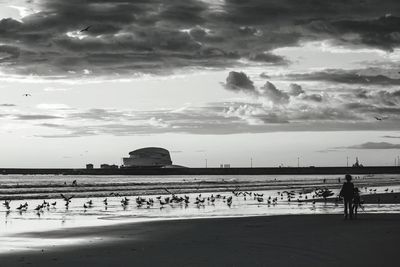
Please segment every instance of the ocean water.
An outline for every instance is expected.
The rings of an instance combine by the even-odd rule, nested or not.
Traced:
[[[115,194],[130,196],[146,195],[167,194],[168,191],[176,194],[183,193],[212,192],[220,192],[231,191],[238,187],[241,190],[249,190],[296,189],[301,188],[311,190],[322,187],[335,188],[340,187],[343,181],[343,177],[336,175],[326,175],[322,176],[312,175],[281,175],[279,176],[265,175],[243,176],[245,175],[229,176],[109,176],[75,176],[53,175],[0,175],[0,200],[4,200],[43,199],[60,197],[60,194],[68,194],[78,197],[106,197]],[[396,175],[364,175],[362,176],[354,176],[356,182],[361,186],[376,186],[383,185],[400,184],[400,176]],[[71,185],[75,179],[77,182],[77,186]]]
[[[200,176],[193,177],[173,176],[81,176],[8,175],[0,177],[0,196],[2,200],[11,199],[9,211],[4,205],[0,206],[0,253],[10,253],[25,250],[36,250],[48,247],[73,245],[77,242],[104,242],[101,236],[85,238],[66,238],[54,240],[44,238],[38,239],[30,236],[28,232],[39,232],[76,227],[86,227],[158,220],[222,217],[265,216],[296,214],[338,214],[342,212],[342,203],[322,202],[300,202],[296,200],[312,199],[316,188],[329,188],[337,195],[343,181],[342,177],[336,175],[332,176]],[[368,176],[355,176],[354,183],[362,189],[363,194],[391,192],[400,193],[400,177],[393,175],[370,175]],[[400,213],[400,204],[368,204],[359,212],[378,213]],[[157,197],[164,199],[172,194],[189,197],[189,204],[173,203],[161,205]],[[232,190],[256,192],[263,195],[262,203],[252,196],[234,195]],[[136,205],[135,197],[140,197],[155,200],[153,205]],[[295,197],[289,202],[285,196],[280,196],[283,190],[294,191]],[[57,203],[38,211],[34,210],[36,206],[42,204],[44,200],[50,203]],[[72,196],[71,202],[67,208],[61,194]],[[23,211],[17,209],[20,205],[28,202],[28,209]],[[126,197],[130,199],[128,205],[123,206],[120,201]],[[204,203],[200,205],[195,204],[196,198],[204,199]],[[207,200],[212,196],[220,195],[214,202]],[[269,197],[277,199],[276,203],[268,203]],[[228,205],[227,200],[232,196],[232,204]],[[73,180],[77,180],[77,186],[72,186]],[[107,206],[102,202],[106,197],[108,202]],[[94,204],[85,208],[90,200]]]

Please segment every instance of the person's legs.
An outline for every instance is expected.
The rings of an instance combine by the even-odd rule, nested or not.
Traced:
[[[348,203],[350,212],[350,219],[354,218],[353,217],[353,210],[352,199],[350,199],[349,201],[348,199]]]
[[[358,208],[358,204],[354,204],[353,206],[354,212],[353,211],[354,215],[354,218],[357,218]]]
[[[348,215],[348,200],[344,199],[344,211],[345,219],[347,219]]]

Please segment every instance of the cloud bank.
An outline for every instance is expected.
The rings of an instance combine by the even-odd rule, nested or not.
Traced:
[[[373,47],[389,52],[400,45],[400,7],[395,0],[380,1],[376,0],[357,1],[291,0],[278,1],[266,0],[239,1],[235,0],[218,1],[190,0],[183,1],[171,0],[126,1],[96,0],[81,1],[75,0],[39,0],[26,2],[28,10],[32,4],[37,12],[26,16],[19,20],[11,18],[0,18],[0,65],[2,71],[12,74],[65,76],[104,75],[127,75],[135,73],[148,73],[165,74],[175,69],[236,66],[244,63],[239,59],[246,59],[250,62],[278,65],[287,64],[287,60],[270,52],[275,48],[299,45],[299,41],[332,40],[339,45]],[[382,83],[389,82],[379,77],[369,77],[373,81]],[[362,77],[347,77],[347,80],[363,82]],[[89,31],[79,31],[90,25]],[[337,76],[329,79],[337,80]]]

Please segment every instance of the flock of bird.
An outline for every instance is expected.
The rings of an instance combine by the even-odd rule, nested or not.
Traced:
[[[237,188],[231,191],[231,195],[213,194],[206,196],[200,194],[195,197],[191,197],[187,195],[178,195],[171,192],[165,188],[168,193],[168,195],[145,198],[139,196],[134,199],[137,208],[151,208],[158,204],[158,207],[161,209],[168,205],[172,206],[178,204],[187,207],[191,202],[197,207],[203,207],[206,205],[214,205],[216,201],[221,201],[231,208],[235,196],[237,200],[241,197],[243,201],[252,200],[259,204],[266,203],[268,206],[277,204],[279,199],[282,201],[290,202],[294,200],[300,203],[307,201],[312,203],[314,205],[317,199],[323,199],[325,200],[335,194],[334,192],[326,188],[322,189],[316,189],[313,191],[297,191],[293,190],[289,191],[286,190],[277,192],[277,197],[267,196],[264,197],[264,193],[247,191],[242,191]],[[35,207],[34,210],[39,213],[45,210],[45,209],[56,208],[57,204],[57,200],[51,203],[43,199],[43,202]],[[64,202],[65,209],[68,209],[73,197],[60,194],[61,198]],[[131,199],[124,197],[119,201],[124,210],[130,205]],[[93,200],[89,200],[83,203],[83,208],[85,211],[95,206]],[[20,203],[16,210],[20,212],[27,211],[29,206],[26,201],[24,204]],[[11,209],[10,204],[11,200],[4,200],[3,205],[9,213]],[[365,187],[365,192],[376,193],[378,189],[374,189]],[[108,197],[103,200],[104,209],[107,209],[109,204]],[[116,197],[121,196],[117,193],[110,193],[110,196]],[[384,192],[388,193],[390,188],[385,188]],[[335,202],[338,202],[339,198],[335,197]],[[391,190],[391,194],[395,191]]]

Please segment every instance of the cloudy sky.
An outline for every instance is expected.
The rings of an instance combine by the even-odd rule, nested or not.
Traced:
[[[352,162],[357,155],[365,165],[392,165],[400,150],[400,5],[397,0],[348,0],[344,1],[298,0],[123,0],[0,0],[0,133],[1,143],[0,166],[5,167],[82,167],[86,163],[121,163],[121,158],[134,149],[146,146],[161,146],[170,150],[175,164],[197,167],[204,166],[207,158],[209,167],[229,162],[232,166],[249,166],[252,157],[254,166],[297,166],[298,156],[302,166],[346,165],[346,157]]]

